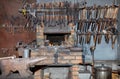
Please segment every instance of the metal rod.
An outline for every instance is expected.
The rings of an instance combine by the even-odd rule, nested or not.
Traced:
[[[91,46],[90,49],[92,57],[92,78],[95,79],[94,74],[94,67],[95,63],[94,56],[94,51],[96,47],[95,46]]]
[[[0,58],[0,60],[12,59],[16,58],[16,56],[14,54],[13,56],[5,57]]]
[[[95,62],[94,57],[94,52],[92,52],[92,73],[93,79],[94,79],[94,67],[95,63],[93,62]]]

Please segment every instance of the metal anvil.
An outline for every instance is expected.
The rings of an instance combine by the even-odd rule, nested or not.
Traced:
[[[30,77],[28,76],[32,75],[32,73],[29,69],[30,66],[33,66],[37,63],[46,59],[46,57],[38,58],[39,57],[33,58],[16,58],[12,59],[14,58],[8,59],[9,57],[4,58],[4,56],[0,61],[0,66],[2,73],[1,77],[7,77],[10,73],[11,71],[16,72],[14,71],[18,71],[20,75],[22,78],[26,77]]]

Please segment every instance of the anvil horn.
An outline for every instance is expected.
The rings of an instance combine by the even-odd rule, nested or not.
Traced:
[[[30,58],[30,60],[28,62],[29,65],[34,65],[39,62],[43,60],[47,59],[47,57],[41,57],[43,58],[38,57],[36,58]]]

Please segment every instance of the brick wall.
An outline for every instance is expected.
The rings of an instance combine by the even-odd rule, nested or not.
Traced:
[[[71,79],[79,79],[79,65],[73,65],[71,68]]]
[[[79,71],[78,73],[79,69],[79,64],[82,64],[82,51],[81,50],[79,51],[68,51],[70,52],[66,51],[68,52],[64,51],[60,51],[58,48],[59,51],[58,52],[57,64],[56,65],[72,65],[70,68],[70,73],[71,79],[79,79]],[[55,61],[55,52],[53,48],[49,48],[43,47],[45,48],[39,48],[39,50],[35,51],[32,50],[31,55],[33,57],[39,56],[40,57],[47,57],[47,59],[43,61],[38,63],[37,65],[55,65],[56,62]],[[69,50],[68,48],[67,50]]]
[[[15,47],[17,43],[17,42],[22,41],[26,43],[28,43],[36,39],[36,33],[31,31],[27,31],[27,30],[19,32],[13,32],[15,33],[7,31],[5,28],[0,28],[0,57],[4,57],[13,55],[17,55],[16,50],[15,52]],[[9,27],[8,30],[10,30]]]

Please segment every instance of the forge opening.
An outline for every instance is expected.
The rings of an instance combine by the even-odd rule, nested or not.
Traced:
[[[46,36],[46,40],[49,40],[49,43],[53,45],[61,45],[65,40],[65,34],[47,34]]]

